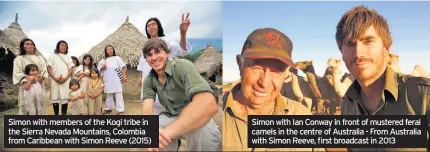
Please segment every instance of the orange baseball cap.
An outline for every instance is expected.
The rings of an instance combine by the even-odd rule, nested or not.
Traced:
[[[291,55],[293,47],[292,41],[283,33],[273,28],[263,28],[261,29],[257,29],[252,32],[247,38],[245,42],[241,53],[245,58],[258,59],[264,59],[268,58],[277,59],[285,63],[291,67],[295,69],[295,65],[291,58]]]

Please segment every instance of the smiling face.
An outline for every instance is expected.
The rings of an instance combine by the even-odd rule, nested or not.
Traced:
[[[149,52],[145,54],[146,60],[151,67],[157,72],[164,71],[167,59],[168,59],[168,55],[164,49],[162,48],[157,48],[159,49],[154,48],[149,51]]]
[[[152,20],[148,22],[147,25],[147,29],[146,29],[149,34],[151,37],[152,38],[159,37],[158,34],[158,26],[156,22],[157,21]]]
[[[244,57],[238,56],[238,63],[240,68],[242,93],[245,100],[250,102],[251,105],[255,106],[264,105],[270,102],[275,100],[275,98],[279,96],[284,80],[286,76],[285,69],[286,71],[287,65],[279,60],[273,59],[239,59]]]
[[[26,52],[26,54],[34,54],[35,47],[33,42],[29,40],[27,41],[25,41],[24,44],[24,48]]]
[[[386,58],[388,55],[389,51],[387,47],[385,47],[381,38],[377,33],[374,27],[370,26],[359,38],[351,40],[344,44],[343,43],[341,48],[342,52],[342,56],[346,66],[353,76],[359,80],[363,81],[368,81],[375,80],[384,72],[386,65]]]

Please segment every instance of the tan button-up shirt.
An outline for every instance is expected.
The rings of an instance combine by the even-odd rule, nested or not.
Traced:
[[[242,117],[247,114],[240,113],[237,108],[241,106],[241,103],[235,100],[233,95],[240,90],[240,83],[233,88],[224,102],[225,106],[222,116],[223,121],[222,126],[222,143],[223,151],[252,151],[252,148],[248,148],[248,143],[247,130],[248,132],[247,123],[247,117]],[[283,96],[279,95],[275,101],[275,106],[274,115],[312,115],[312,113],[304,106],[300,103],[296,101],[291,100]],[[255,148],[254,151],[312,151],[314,148]],[[318,149],[318,151],[324,151],[324,149]]]

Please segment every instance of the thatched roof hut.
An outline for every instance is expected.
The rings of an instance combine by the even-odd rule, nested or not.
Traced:
[[[141,51],[147,39],[138,29],[129,22],[129,18],[128,15],[125,21],[115,32],[111,34],[104,40],[95,46],[90,49],[89,54],[93,57],[95,62],[98,63],[105,55],[104,50],[107,45],[111,45],[115,48],[116,54],[122,58],[126,63],[128,65],[132,67],[137,67],[139,60],[141,56]],[[82,61],[83,54],[80,58]]]
[[[3,30],[3,31],[7,37],[10,41],[12,46],[16,48],[19,48],[19,44],[22,39],[27,38],[27,36],[23,31],[19,23],[18,22],[18,13],[16,13],[15,20],[15,21],[10,24],[8,28]]]
[[[200,56],[194,63],[196,67],[198,72],[204,77],[216,83],[222,83],[222,53],[214,48],[209,44],[207,47]]]

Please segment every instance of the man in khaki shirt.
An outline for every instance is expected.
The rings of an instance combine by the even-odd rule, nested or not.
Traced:
[[[336,40],[346,66],[350,72],[356,79],[347,91],[343,98],[341,106],[341,115],[427,115],[430,98],[430,80],[425,78],[413,77],[399,74],[387,65],[387,58],[392,42],[388,24],[386,20],[374,10],[363,6],[357,6],[346,12],[337,25]],[[426,148],[378,148],[350,148],[349,151],[426,151]]]
[[[178,138],[184,138],[187,142],[188,150],[193,151],[215,151],[219,148],[221,141],[220,133],[218,127],[213,119],[212,119],[217,112],[218,108],[213,92],[208,83],[197,71],[193,63],[184,59],[178,59],[168,60],[168,55],[170,51],[163,39],[153,38],[147,41],[143,49],[143,54],[146,60],[152,69],[149,74],[145,79],[143,85],[143,111],[145,115],[153,115],[154,99],[156,94],[158,94],[159,99],[165,110],[159,116],[159,148],[147,149],[158,151],[158,150],[175,151],[179,148]]]
[[[305,106],[298,102],[289,99],[279,94],[286,76],[285,71],[289,68],[294,67],[294,63],[291,59],[291,54],[293,46],[291,41],[286,35],[275,29],[271,28],[264,29],[257,29],[250,34],[245,42],[241,55],[237,55],[237,62],[239,67],[241,78],[241,82],[234,86],[233,89],[224,96],[224,111],[222,115],[223,120],[222,139],[223,151],[250,151],[254,150],[259,151],[312,151],[312,148],[260,148],[254,149],[248,148],[247,125],[247,115],[313,115]]]

